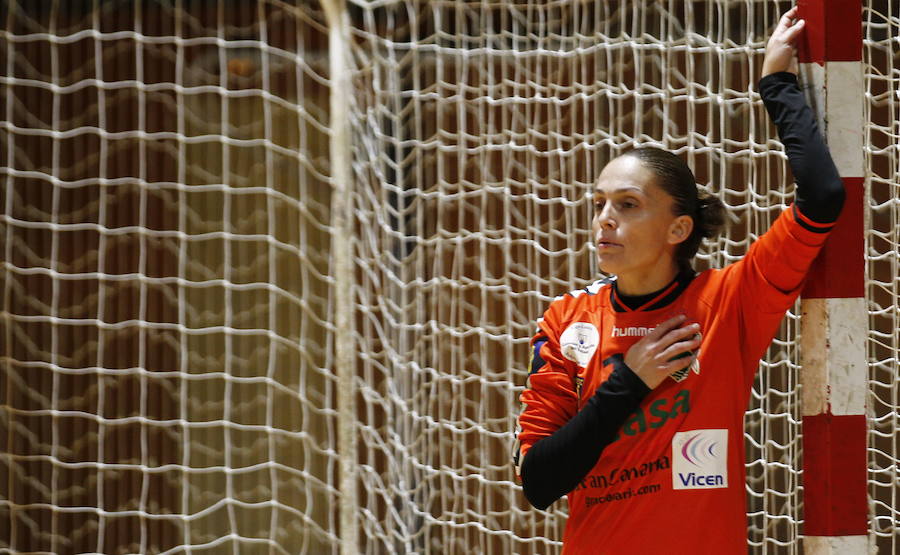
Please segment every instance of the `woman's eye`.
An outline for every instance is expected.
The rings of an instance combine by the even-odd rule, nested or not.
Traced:
[[[620,206],[624,209],[628,209],[636,207],[637,205],[635,202],[631,201],[623,201]]]

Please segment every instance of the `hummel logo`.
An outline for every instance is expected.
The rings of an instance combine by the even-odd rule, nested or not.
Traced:
[[[656,328],[650,327],[628,327],[622,328],[614,326],[611,335],[613,337],[629,337],[646,336]]]

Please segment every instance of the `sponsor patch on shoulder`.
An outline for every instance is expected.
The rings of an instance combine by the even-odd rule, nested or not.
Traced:
[[[727,470],[728,456],[728,429],[705,429],[675,433],[672,442],[672,471],[673,489],[701,489],[724,488],[728,486]]]
[[[593,324],[586,322],[576,322],[567,327],[560,337],[560,346],[563,356],[584,368],[592,358],[599,344],[599,331]]]

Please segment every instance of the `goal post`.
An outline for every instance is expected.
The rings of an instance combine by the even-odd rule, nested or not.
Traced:
[[[534,323],[554,297],[596,280],[588,193],[603,164],[640,143],[661,145],[687,160],[701,185],[728,205],[729,231],[700,250],[698,270],[737,262],[794,197],[786,156],[756,90],[766,37],[790,2],[769,0],[713,1],[249,0],[96,0],[78,3],[7,0],[0,22],[0,476],[0,552],[299,553],[558,553],[568,510],[562,501],[541,512],[529,506],[513,477],[510,454]],[[898,521],[900,293],[900,83],[895,52],[900,26],[896,7],[884,0],[864,0],[856,90],[855,147],[834,149],[837,158],[856,149],[860,199],[864,275],[855,274],[854,317],[853,369],[865,376],[865,464],[868,521],[851,532],[885,553],[898,551]],[[812,329],[800,310],[834,311],[825,301],[790,310],[760,367],[746,414],[748,549],[752,552],[798,554],[813,547],[814,517],[804,500],[810,489],[806,410],[815,391],[805,377],[818,344],[838,343]],[[827,130],[850,110],[828,110]],[[821,87],[823,104],[841,98]]]
[[[867,378],[865,333],[868,325],[865,297],[865,183],[864,150],[862,5],[852,2],[800,1],[800,17],[806,20],[807,30],[798,55],[820,117],[822,129],[846,189],[846,205],[822,252],[813,265],[802,296],[803,335],[801,340],[804,474],[804,518],[805,552],[813,554],[869,553],[869,507],[866,484],[867,448],[866,396]]]

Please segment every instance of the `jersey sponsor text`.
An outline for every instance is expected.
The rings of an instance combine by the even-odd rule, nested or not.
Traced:
[[[614,468],[607,474],[590,474],[584,477],[573,491],[591,488],[606,488],[614,485],[627,483],[636,478],[647,476],[654,473],[670,469],[670,461],[668,456],[664,454],[656,459],[647,461],[633,466],[627,466]]]
[[[690,390],[684,389],[677,392],[671,399],[663,397],[655,400],[645,409],[641,406],[625,421],[620,431],[615,437],[613,441],[619,440],[622,436],[633,436],[645,433],[650,429],[662,428],[668,420],[676,418],[680,414],[687,414],[690,410]]]

